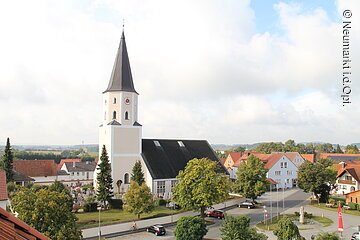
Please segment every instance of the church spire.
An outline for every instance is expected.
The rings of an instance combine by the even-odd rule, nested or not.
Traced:
[[[103,92],[120,91],[132,92],[137,93],[134,87],[131,71],[130,64],[127,51],[125,39],[124,31],[123,29],[121,39],[116,57],[111,76],[107,89]]]

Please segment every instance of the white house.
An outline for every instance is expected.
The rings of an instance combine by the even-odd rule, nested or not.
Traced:
[[[335,193],[338,194],[342,195],[355,191],[360,190],[360,161],[351,161],[347,162],[342,162],[336,165],[338,172],[336,182],[337,187],[336,185]]]
[[[297,183],[297,175],[298,167],[287,157],[285,153],[273,153],[267,160],[267,161],[264,167],[268,170],[267,174],[267,178],[269,178],[275,180],[278,184],[278,188],[291,188],[296,187]]]
[[[73,161],[75,162],[65,162],[62,166],[60,170],[64,171],[67,175],[58,175],[58,181],[60,181],[64,184],[69,185],[67,186],[84,185],[91,185],[93,184],[94,172],[96,167],[96,163],[94,162],[77,162]]]
[[[203,140],[186,140],[142,139],[142,126],[139,122],[138,117],[138,93],[135,89],[132,76],[124,34],[123,32],[108,86],[103,93],[103,106],[102,123],[99,128],[99,156],[101,156],[103,146],[105,146],[110,161],[113,181],[113,187],[116,193],[126,192],[129,186],[132,169],[137,160],[141,162],[146,182],[154,194],[166,198],[171,197],[171,190],[176,181],[175,179],[181,169],[182,171],[190,159],[197,158],[208,158],[218,163],[222,172],[227,173],[207,141]],[[96,180],[97,170],[94,175],[94,186],[97,186]]]

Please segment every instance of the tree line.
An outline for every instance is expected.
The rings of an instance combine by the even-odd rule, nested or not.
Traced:
[[[355,145],[349,145],[345,146],[344,151],[339,144],[335,145],[328,143],[307,143],[305,144],[301,143],[297,143],[293,140],[289,139],[285,143],[279,142],[273,142],[261,143],[254,148],[247,150],[251,151],[260,152],[269,154],[273,152],[298,152],[302,154],[313,154],[317,152],[322,153],[340,153],[355,154],[359,153],[359,148]],[[228,152],[243,152],[247,149],[243,146],[239,146],[228,150]]]

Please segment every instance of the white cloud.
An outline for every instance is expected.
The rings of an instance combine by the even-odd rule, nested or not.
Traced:
[[[0,107],[5,114],[0,119],[3,140],[10,135],[14,143],[37,144],[64,144],[97,143],[101,113],[101,93],[107,85],[119,40],[123,17],[125,21],[126,37],[136,89],[140,94],[140,121],[143,125],[144,137],[171,138],[196,138],[207,139],[213,143],[246,143],[262,141],[282,141],[290,138],[300,141],[318,140],[345,143],[356,142],[359,107],[356,93],[359,89],[358,77],[359,61],[359,46],[354,45],[352,53],[354,61],[353,104],[344,109],[340,103],[341,75],[341,22],[333,22],[322,8],[304,12],[301,5],[279,3],[274,6],[279,16],[281,34],[269,32],[259,33],[255,32],[254,9],[250,9],[250,1],[189,1],[142,1],[122,1],[114,0],[79,2],[69,1],[17,1],[6,2],[0,9],[0,27],[3,36],[0,48]],[[337,1],[338,8],[352,7],[355,20],[358,1]],[[352,32],[352,42],[359,42],[359,25],[354,22]]]

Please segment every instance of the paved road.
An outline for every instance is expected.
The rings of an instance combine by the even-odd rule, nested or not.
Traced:
[[[283,196],[285,197],[284,206],[285,206],[285,210],[295,206],[300,203],[304,201],[309,195],[302,192],[302,191],[296,189],[292,189],[284,192],[275,193],[277,192],[268,193],[264,194],[259,200],[263,203],[270,209],[270,199],[279,199],[279,212],[283,211],[282,210],[282,200]],[[147,239],[145,240],[160,239],[175,239],[173,232],[174,230],[174,226],[172,227],[167,227],[167,232],[166,236],[157,237],[150,233],[143,232],[122,236],[111,238],[113,240],[140,240]],[[253,209],[235,208],[226,211],[227,214],[234,215],[248,215],[251,219],[251,223],[254,224],[258,222],[263,220],[263,209]],[[220,226],[223,220],[214,219],[214,224],[209,226],[207,235],[206,236],[207,239],[221,239],[220,234]],[[276,212],[276,202],[273,202],[273,211],[274,217]],[[229,206],[229,202],[227,206]]]

